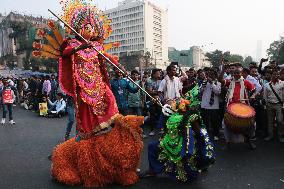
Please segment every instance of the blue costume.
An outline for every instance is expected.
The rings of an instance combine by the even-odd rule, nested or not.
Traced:
[[[213,144],[211,142],[200,115],[199,88],[197,85],[187,93],[185,99],[178,100],[173,107],[178,107],[175,112],[167,118],[165,130],[165,134],[159,140],[149,144],[148,149],[148,156],[150,171],[156,174],[159,174],[164,172],[172,178],[185,182],[194,180],[198,175],[198,171],[207,169],[212,164],[215,162],[215,156]]]

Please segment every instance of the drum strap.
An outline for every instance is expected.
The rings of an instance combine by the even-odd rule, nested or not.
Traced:
[[[275,92],[274,88],[273,88],[271,83],[269,83],[269,85],[272,91],[280,103],[283,104],[283,103],[281,99],[277,93]]]

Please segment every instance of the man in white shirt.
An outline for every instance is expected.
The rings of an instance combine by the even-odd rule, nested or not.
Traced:
[[[247,68],[243,68],[242,73],[244,79],[249,81],[253,84],[254,84],[256,91],[256,92],[260,93],[262,89],[262,87],[257,79],[250,75],[250,70]]]
[[[220,112],[219,108],[221,89],[221,83],[217,81],[218,74],[215,70],[211,69],[208,73],[207,79],[208,80],[201,85],[200,91],[202,95],[201,106],[201,111],[203,120],[206,126],[209,133],[213,138],[214,135],[214,140],[218,140],[219,134],[219,130],[221,125],[220,116]]]
[[[167,74],[163,80],[161,82],[158,90],[160,98],[161,96],[163,100],[166,104],[169,101],[176,99],[181,97],[182,84],[179,78],[177,77],[176,76],[176,66],[172,65],[171,65],[167,67]]]
[[[66,103],[63,98],[63,94],[62,93],[58,93],[56,97],[57,100],[55,102],[51,102],[49,98],[48,97],[48,102],[51,107],[48,111],[49,113],[49,115],[57,116],[60,117],[64,115],[65,113]]]
[[[268,128],[268,136],[264,140],[269,141],[273,139],[273,131],[275,118],[276,118],[278,129],[278,137],[280,142],[284,144],[284,131],[283,114],[282,110],[283,106],[284,94],[284,81],[279,80],[280,76],[280,72],[279,69],[274,69],[272,72],[272,76],[271,81],[264,86],[264,93],[263,97],[266,103],[267,107]],[[274,94],[273,90],[274,90],[277,95]]]
[[[164,104],[172,104],[172,102],[181,97],[182,85],[182,84],[179,78],[177,77],[176,76],[176,72],[177,70],[175,65],[171,65],[166,68],[167,74],[161,82],[158,89],[158,94],[160,98]],[[161,130],[162,133],[163,128],[162,128],[165,124],[166,120],[165,116],[162,114],[161,114],[158,122],[158,126]]]

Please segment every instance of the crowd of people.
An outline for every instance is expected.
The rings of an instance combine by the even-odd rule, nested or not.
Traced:
[[[187,92],[195,86],[198,85],[200,92],[199,96],[201,103],[201,112],[202,118],[212,139],[218,140],[224,136],[228,146],[234,140],[226,130],[224,126],[224,115],[229,104],[235,102],[239,102],[247,104],[254,108],[256,113],[255,120],[255,126],[252,130],[248,132],[245,138],[249,143],[251,148],[255,148],[254,140],[258,137],[263,138],[267,141],[273,140],[276,131],[279,142],[284,142],[283,104],[284,96],[284,70],[279,67],[275,61],[271,61],[267,66],[263,67],[263,63],[268,60],[262,59],[259,65],[253,62],[246,68],[239,63],[229,63],[222,59],[220,68],[207,68],[196,70],[193,68],[183,71],[175,65],[168,66],[166,71],[155,69],[141,73],[136,70],[131,71],[130,75],[132,79],[152,96],[160,101],[164,104],[179,98],[184,97]],[[71,97],[63,93],[54,74],[43,77],[33,76],[27,79],[10,77],[1,79],[0,88],[2,95],[3,113],[1,124],[5,124],[7,111],[9,112],[9,120],[10,124],[15,124],[13,117],[13,108],[18,102],[22,107],[38,112],[40,116],[57,117],[63,117],[67,113],[69,116],[65,137],[65,141],[69,139],[72,127],[75,121],[75,114],[73,100]],[[117,69],[110,76],[110,85],[116,100],[118,107],[120,113],[124,115],[142,115],[146,117],[146,121],[143,126],[149,133],[144,132],[143,137],[151,136],[155,135],[155,131],[163,132],[163,128],[159,127],[161,124],[161,108],[133,83],[126,78]]]
[[[65,101],[62,99],[66,97],[65,96],[59,87],[58,82],[54,74],[50,76],[33,76],[26,78],[18,77],[18,78],[10,76],[6,78],[2,78],[0,81],[0,85],[1,99],[3,106],[3,118],[1,122],[3,124],[5,123],[6,111],[8,110],[11,115],[9,119],[14,125],[15,123],[12,117],[12,107],[18,104],[27,110],[31,110],[40,113],[44,116],[54,113],[59,115],[65,111],[66,105]],[[46,113],[41,111],[45,106],[42,104],[46,103]],[[57,100],[61,102],[59,106]]]
[[[226,149],[233,142],[238,141],[227,130],[223,123],[224,115],[229,105],[233,103],[244,103],[254,108],[255,112],[255,126],[250,131],[246,132],[243,140],[247,141],[250,148],[254,149],[256,147],[254,142],[256,138],[263,138],[267,141],[273,140],[276,131],[279,142],[284,142],[283,108],[284,92],[284,70],[279,67],[275,61],[271,61],[267,66],[263,67],[263,63],[268,60],[262,59],[259,65],[253,62],[249,64],[248,68],[244,67],[239,63],[230,63],[225,60],[221,60],[221,66],[217,68],[207,68],[196,70],[192,68],[184,72],[178,67],[174,65],[170,65],[165,72],[163,70],[155,69],[150,72],[145,72],[141,75],[138,71],[134,70],[130,74],[132,79],[154,97],[158,99],[165,104],[172,100],[182,97],[197,84],[200,90],[201,112],[203,120],[212,139],[218,140],[224,136],[226,143]],[[131,114],[148,116],[146,124],[150,129],[149,137],[155,135],[154,128],[160,124],[161,118],[161,108],[156,104],[132,83],[129,81],[117,70],[110,83],[120,111],[124,115]],[[143,137],[147,137],[145,131]]]
[[[18,120],[13,118],[13,106],[20,104],[23,108],[37,112],[41,116],[53,118],[59,118],[68,114],[68,121],[65,134],[64,141],[56,146],[49,157],[52,162],[51,173],[53,180],[72,186],[81,184],[89,188],[104,186],[108,184],[117,183],[125,186],[132,185],[138,182],[140,177],[156,176],[164,173],[175,180],[185,182],[195,180],[201,172],[206,171],[215,161],[215,150],[214,140],[225,139],[225,147],[229,148],[231,143],[246,142],[251,150],[256,148],[255,141],[257,137],[270,141],[276,136],[280,142],[284,142],[283,108],[284,94],[284,71],[280,69],[275,61],[271,61],[267,66],[262,66],[268,59],[262,59],[259,65],[252,62],[247,69],[242,64],[230,62],[224,59],[220,60],[220,67],[183,70],[175,63],[170,64],[165,70],[156,69],[140,72],[136,70],[129,72],[120,64],[117,57],[107,53],[107,49],[119,47],[117,43],[104,44],[105,41],[112,33],[111,22],[98,8],[82,0],[61,3],[63,12],[60,21],[64,21],[65,31],[63,36],[53,21],[49,20],[45,29],[39,28],[37,32],[38,39],[44,39],[39,44],[37,39],[34,44],[33,56],[58,59],[58,78],[54,75],[42,77],[33,76],[29,78],[3,78],[0,84],[1,98],[3,113],[1,124],[5,125],[7,112],[9,112],[9,123],[13,125]],[[158,140],[154,139],[149,142],[147,151],[149,167],[148,172],[138,175],[143,148],[143,138],[155,135],[157,131],[160,135]],[[70,138],[72,127],[76,122],[76,132],[75,137]],[[44,43],[52,47],[52,52],[45,48]],[[112,73],[106,63],[110,63],[114,68]]]

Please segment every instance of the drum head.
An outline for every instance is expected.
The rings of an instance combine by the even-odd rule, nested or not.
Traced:
[[[229,105],[227,109],[228,113],[232,114],[234,116],[241,118],[248,118],[256,116],[255,115],[255,111],[253,107],[252,109],[252,107],[242,103],[233,103]]]

